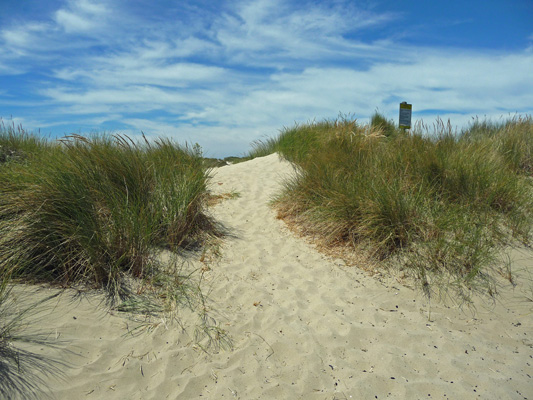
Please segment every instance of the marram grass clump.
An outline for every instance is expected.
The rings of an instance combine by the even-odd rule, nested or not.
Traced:
[[[207,313],[206,298],[201,290],[202,275],[196,271],[190,271],[180,256],[181,250],[198,248],[221,230],[206,214],[208,173],[198,147],[181,147],[161,138],[154,143],[136,144],[126,137],[101,135],[88,138],[75,135],[52,142],[28,133],[21,128],[1,124],[0,130],[0,262],[0,398],[41,398],[45,376],[61,376],[61,364],[17,344],[23,342],[34,347],[53,346],[55,342],[47,339],[51,335],[37,335],[34,330],[33,314],[48,305],[47,299],[34,301],[35,287],[27,284],[31,298],[21,303],[18,283],[47,282],[65,287],[73,286],[105,289],[116,310],[146,315],[148,321],[134,330],[141,330],[151,326],[150,316],[174,316],[178,307],[187,308],[199,315],[199,345],[210,346],[232,345],[226,334]]]
[[[533,116],[516,116],[505,121],[497,122],[475,120],[471,123],[469,128],[462,132],[463,139],[475,142],[482,142],[489,143],[497,153],[499,153],[505,160],[517,173],[529,176],[533,176]]]
[[[0,165],[0,272],[29,281],[50,281],[66,285],[81,283],[108,289],[110,294],[124,294],[123,277],[129,275],[142,278],[151,272],[156,250],[163,248],[174,250],[194,244],[217,229],[204,212],[206,193],[207,174],[198,151],[180,147],[163,138],[154,143],[137,144],[122,136],[66,137],[61,142],[43,143],[27,133],[17,138],[13,132],[4,130],[0,133],[0,143],[11,151],[18,151],[25,156]],[[37,141],[39,150],[33,153],[29,144]]]
[[[303,231],[318,237],[327,245],[351,245],[352,251],[364,252],[384,266],[398,266],[410,275],[416,277],[427,293],[434,289],[447,289],[453,286],[463,294],[474,288],[484,288],[492,293],[490,271],[498,249],[514,240],[528,242],[530,238],[533,206],[531,192],[531,180],[523,176],[529,174],[531,148],[531,118],[517,120],[488,136],[474,139],[467,134],[456,135],[444,124],[437,124],[435,133],[425,132],[420,127],[409,133],[394,131],[385,119],[374,117],[372,125],[362,126],[354,120],[345,119],[301,125],[283,130],[278,139],[278,151],[297,166],[297,176],[284,184],[285,188],[275,201],[280,217],[293,222]]]
[[[46,150],[48,148],[46,140],[40,137],[31,134],[26,131],[20,126],[16,126],[12,123],[6,125],[4,121],[0,117],[0,166],[12,162],[24,162],[27,158],[35,156]]]

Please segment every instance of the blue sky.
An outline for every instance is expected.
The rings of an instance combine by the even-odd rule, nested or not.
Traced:
[[[143,132],[149,137],[168,136],[180,142],[199,143],[207,156],[243,155],[253,140],[276,135],[284,126],[348,114],[365,123],[376,110],[397,121],[399,101],[413,103],[413,119],[432,124],[438,116],[460,128],[477,116],[497,120],[518,114],[533,114],[533,0],[436,1],[382,0],[347,1],[259,0],[216,1],[96,0],[0,0],[0,116],[5,122],[21,124],[25,129],[55,138],[70,133],[111,132],[137,137]]]

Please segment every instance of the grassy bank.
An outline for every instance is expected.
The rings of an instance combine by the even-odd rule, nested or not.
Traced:
[[[49,143],[22,132],[16,132],[11,128],[0,131],[0,145],[5,156],[0,168],[0,179],[3,183],[0,193],[0,269],[15,277],[22,277],[26,280],[58,282],[62,284],[83,283],[106,288],[114,294],[122,294],[122,278],[124,274],[142,278],[149,274],[154,250],[158,248],[175,249],[193,244],[203,235],[214,231],[214,226],[203,211],[206,193],[207,176],[200,155],[190,149],[178,147],[165,139],[152,144],[137,145],[125,137],[95,136],[89,139],[79,136],[66,137],[59,143]]]
[[[30,373],[52,364],[38,355],[26,352],[16,346],[22,341],[38,344],[40,339],[24,331],[24,322],[33,309],[42,306],[29,300],[27,308],[22,310],[11,294],[12,282],[33,283],[45,282],[64,287],[102,288],[119,311],[150,314],[174,310],[179,306],[185,306],[197,313],[201,321],[199,340],[206,336],[210,343],[213,335],[225,339],[224,334],[210,319],[207,324],[205,299],[199,287],[201,278],[183,269],[183,262],[176,254],[185,249],[197,248],[219,231],[215,224],[206,214],[208,172],[198,148],[181,147],[168,140],[160,139],[154,143],[134,143],[127,137],[102,135],[89,138],[73,135],[58,141],[50,141],[31,134],[18,127],[1,125],[0,130],[0,268],[0,368],[3,372],[0,381],[0,392],[10,396],[31,397],[41,383]],[[52,368],[49,373],[59,372]]]
[[[438,122],[431,131],[422,125],[407,134],[395,128],[393,124],[377,114],[367,127],[347,118],[301,125],[286,129],[270,144],[271,150],[278,151],[297,166],[298,176],[285,184],[285,191],[275,200],[280,217],[296,224],[303,232],[320,238],[327,246],[350,245],[353,251],[362,252],[379,261],[381,266],[399,266],[406,274],[416,277],[428,295],[434,289],[448,289],[453,286],[465,295],[473,288],[483,288],[492,293],[491,268],[495,262],[498,249],[514,241],[528,242],[530,238],[533,206],[531,192],[533,137],[533,122],[530,117],[514,119],[501,124],[479,123],[457,135],[448,126]]]

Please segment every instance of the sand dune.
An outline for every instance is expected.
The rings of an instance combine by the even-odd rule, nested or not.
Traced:
[[[212,190],[217,193],[237,192],[241,196],[215,205],[211,213],[233,233],[223,241],[220,258],[212,262],[205,278],[213,304],[211,314],[232,339],[234,348],[205,352],[191,339],[196,317],[184,313],[181,326],[162,322],[151,331],[135,335],[128,334],[127,325],[131,328],[134,323],[104,309],[96,297],[83,297],[74,301],[66,294],[61,297],[54,312],[41,324],[59,339],[67,341],[68,354],[51,349],[42,350],[51,356],[59,355],[69,364],[63,380],[49,378],[50,394],[57,399],[383,399],[533,399],[533,303],[526,300],[526,296],[533,297],[533,252],[513,251],[513,267],[520,279],[515,289],[509,284],[503,289],[496,305],[476,299],[473,309],[433,303],[429,320],[427,301],[419,293],[392,280],[379,281],[360,270],[320,254],[313,246],[289,231],[267,203],[280,186],[280,179],[293,173],[290,165],[273,155],[221,168],[213,172]]]

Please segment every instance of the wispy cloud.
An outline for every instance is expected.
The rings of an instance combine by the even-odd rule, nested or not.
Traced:
[[[0,104],[11,104],[25,116],[39,103],[41,117],[23,117],[33,127],[51,127],[63,120],[70,131],[74,122],[84,129],[113,128],[135,134],[135,129],[150,134],[163,134],[198,142],[213,153],[232,144],[241,153],[250,141],[297,121],[336,116],[340,112],[367,117],[376,109],[395,117],[399,100],[408,100],[414,104],[415,114],[429,118],[439,115],[499,114],[509,112],[532,112],[533,86],[530,75],[533,53],[529,50],[511,52],[433,47],[407,44],[393,27],[401,22],[401,14],[357,6],[347,1],[324,3],[281,0],[249,0],[234,2],[179,2],[162,14],[141,2],[68,0],[59,8],[25,21],[0,28],[0,76],[28,74],[27,98],[7,100],[12,92],[7,85],[0,94]]]
[[[65,8],[61,8],[55,12],[54,19],[57,24],[61,28],[67,33],[79,33],[92,32],[105,25],[111,10],[109,8],[109,4],[98,3],[87,0],[70,0]]]
[[[342,58],[347,59],[358,55],[377,56],[377,52],[372,45],[345,37],[362,30],[378,27],[394,19],[394,14],[379,14],[354,8],[348,4],[337,3],[336,8],[316,3],[309,7],[306,3],[296,6],[281,0],[273,1],[261,0],[240,2],[232,14],[227,13],[215,22],[215,37],[224,50],[230,61],[241,64],[282,68],[301,67],[307,62],[326,64]]]
[[[150,62],[135,60],[127,61],[130,57],[126,59],[116,60],[109,60],[101,59],[97,67],[89,68],[74,68],[68,67],[55,72],[54,76],[60,80],[77,82],[81,79],[96,86],[117,87],[126,87],[130,85],[154,85],[170,87],[186,87],[192,85],[208,86],[214,81],[218,81],[228,74],[223,68],[190,63],[176,63],[161,65],[155,62]]]

